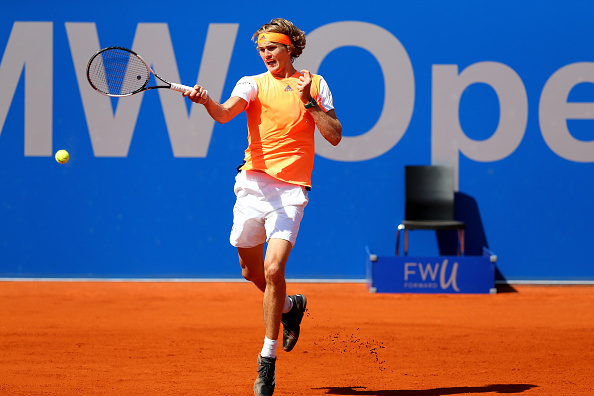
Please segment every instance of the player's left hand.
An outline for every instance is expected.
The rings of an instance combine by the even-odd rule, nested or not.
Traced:
[[[312,81],[311,73],[307,70],[300,70],[301,75],[297,83],[297,87],[301,101],[305,104],[311,100],[311,91],[310,93]]]

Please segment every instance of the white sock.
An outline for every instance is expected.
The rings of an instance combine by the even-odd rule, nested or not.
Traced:
[[[276,352],[278,341],[279,340],[271,340],[269,339],[265,336],[264,344],[261,352],[261,356],[264,357],[276,358]]]
[[[293,305],[293,301],[290,299],[288,295],[286,295],[285,302],[283,310],[283,313],[287,313],[288,312],[292,309]]]

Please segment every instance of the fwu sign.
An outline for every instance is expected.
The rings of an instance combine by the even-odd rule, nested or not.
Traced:
[[[478,293],[494,293],[494,278],[496,258],[489,250],[484,249],[482,256],[451,256],[429,257],[395,256],[378,256],[368,251],[367,264],[367,285],[370,292],[387,293],[450,293],[455,294]]]

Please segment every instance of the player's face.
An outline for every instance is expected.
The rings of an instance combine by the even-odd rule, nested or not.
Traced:
[[[258,51],[268,70],[274,75],[280,75],[285,73],[291,66],[290,52],[286,46],[284,45],[272,42],[267,42],[258,46]]]

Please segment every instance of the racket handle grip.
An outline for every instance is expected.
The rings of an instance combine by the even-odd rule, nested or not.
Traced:
[[[185,92],[190,91],[194,88],[180,84],[175,83],[171,83],[170,89],[174,90],[175,91],[184,93]]]

